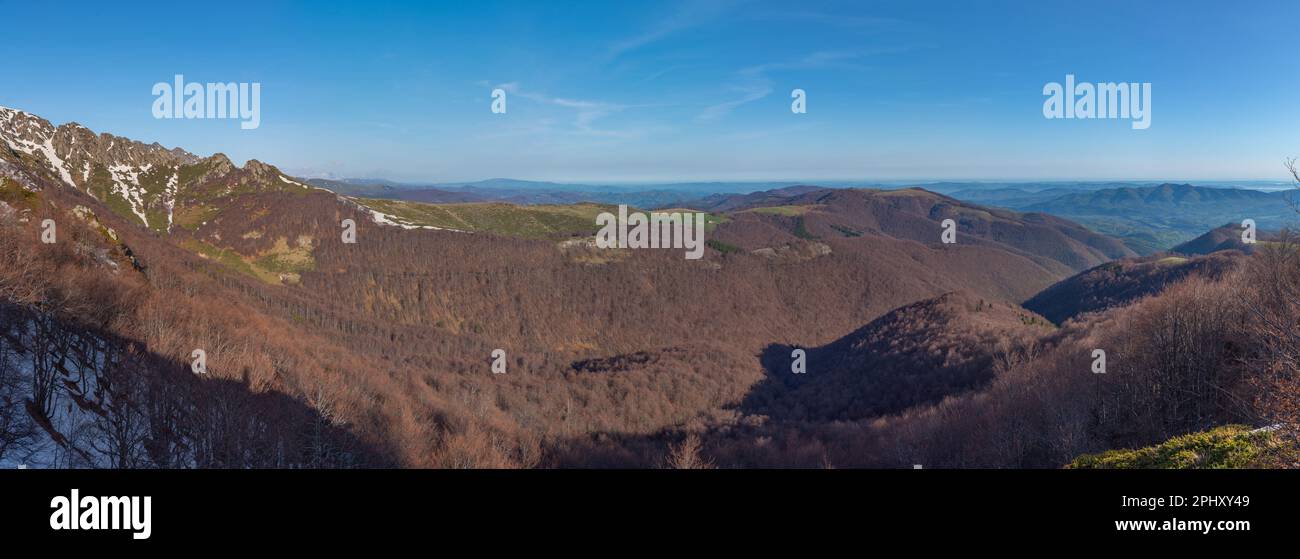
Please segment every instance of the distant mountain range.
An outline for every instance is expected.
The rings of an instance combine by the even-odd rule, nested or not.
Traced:
[[[509,180],[416,186],[380,181],[302,181],[254,159],[240,168],[222,154],[201,157],[0,108],[0,374],[0,414],[0,424],[21,427],[0,449],[0,466],[168,468],[443,467],[657,467],[686,452],[678,441],[698,436],[708,462],[724,467],[1059,467],[1084,452],[1151,444],[1191,430],[1244,419],[1210,405],[1220,392],[1250,386],[1230,378],[1238,353],[1214,350],[1264,338],[1235,334],[1247,321],[1229,317],[1233,337],[1182,327],[1215,324],[1195,309],[1235,301],[1241,286],[1211,284],[1247,257],[1239,252],[1140,259],[1127,243],[1059,215],[1068,212],[1139,222],[1274,206],[1275,195],[1166,185],[1016,193],[1006,186],[943,184],[1037,210],[1004,209],[916,187],[842,188],[795,184],[734,186],[729,183],[599,187]],[[647,207],[684,206],[707,212],[704,259],[684,259],[678,250],[596,248],[596,216],[614,201]],[[1224,226],[1186,249],[1199,252],[1233,247],[1235,215],[1213,222]],[[1112,351],[1108,375],[1090,373],[1088,357],[1098,347]],[[1128,326],[1134,323],[1177,326],[1173,336]],[[955,244],[940,240],[947,219],[957,224]],[[795,349],[806,350],[806,371],[791,369]],[[57,223],[57,243],[41,242],[47,222]],[[192,369],[195,348],[206,351],[204,372]],[[1168,387],[1179,379],[1203,379],[1203,384]]]
[[[981,190],[966,189],[952,193],[954,197],[966,201],[1009,208],[1019,211],[1045,212],[1077,221],[1097,231],[1121,238],[1138,253],[1148,254],[1173,248],[1225,223],[1238,223],[1252,218],[1260,229],[1278,230],[1295,224],[1300,218],[1294,202],[1300,199],[1293,190],[1269,191],[1235,188],[1218,188],[1168,183],[1159,185],[1142,187],[1128,186],[1085,191],[1067,188],[1054,188],[1036,191],[1008,188]]]
[[[685,202],[720,193],[745,193],[789,186],[796,183],[747,183],[701,182],[631,185],[603,185],[562,183],[495,178],[480,181],[425,184],[400,183],[381,179],[308,179],[308,183],[343,195],[431,203],[500,202],[519,204],[570,204],[587,202],[609,204],[625,204],[641,208],[655,208],[679,206]]]
[[[814,189],[876,187],[883,190],[918,187],[963,201],[1021,211],[1050,214],[1074,220],[1095,230],[1121,239],[1138,254],[1150,254],[1168,250],[1226,222],[1254,219],[1260,228],[1275,230],[1287,227],[1300,217],[1292,206],[1293,191],[1281,188],[1286,183],[1261,181],[1232,183],[1256,188],[1125,182],[1060,182],[1014,183],[961,182],[897,183],[832,183],[813,186],[797,183],[702,182],[635,185],[605,185],[547,182],[498,178],[472,182],[425,184],[400,183],[382,179],[309,179],[308,184],[349,196],[431,203],[503,202],[524,205],[593,203],[623,204],[646,209],[686,207],[707,211],[727,211]]]

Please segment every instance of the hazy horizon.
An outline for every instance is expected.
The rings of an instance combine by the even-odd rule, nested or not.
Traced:
[[[469,186],[496,181],[510,181],[524,184],[522,188],[544,185],[634,188],[666,187],[696,185],[751,185],[755,186],[788,185],[806,185],[836,188],[867,187],[900,187],[951,184],[963,184],[1013,187],[1043,185],[1132,185],[1189,184],[1200,187],[1274,190],[1296,188],[1292,180],[1234,179],[1193,179],[1189,178],[1145,179],[1120,178],[1106,179],[1055,178],[1045,179],[1003,178],[926,178],[894,179],[800,179],[780,178],[757,180],[722,180],[706,179],[659,181],[537,179],[514,177],[488,177],[472,180],[445,181],[423,180],[402,181],[383,177],[319,176],[298,175],[302,178],[349,182],[355,184],[390,184],[408,188]]]
[[[530,3],[488,2],[468,6],[399,4],[377,7],[265,5],[241,25],[202,27],[166,24],[208,16],[206,6],[169,5],[164,16],[149,7],[119,7],[90,18],[59,18],[57,14],[77,7],[13,3],[6,8],[13,21],[61,21],[58,41],[39,25],[8,29],[9,61],[0,103],[60,122],[76,121],[92,129],[202,153],[225,152],[235,161],[264,160],[296,174],[386,178],[404,182],[461,182],[493,177],[582,182],[799,181],[871,180],[1115,180],[1282,180],[1282,160],[1300,152],[1291,132],[1300,122],[1289,95],[1299,84],[1287,42],[1290,2],[1261,2],[1222,13],[1205,4],[1165,6],[1105,1],[1082,12],[1010,3],[953,4],[941,10],[906,1],[867,6],[835,2],[795,7],[773,1],[579,3],[561,8]],[[151,87],[180,75],[195,83],[260,83],[261,125],[247,131],[231,120],[153,118]],[[1150,84],[1149,128],[1138,130],[1116,119],[1045,119],[1045,87],[1070,76],[1082,82]],[[795,89],[806,94],[806,113],[791,112]],[[505,93],[505,113],[492,113],[493,90]]]

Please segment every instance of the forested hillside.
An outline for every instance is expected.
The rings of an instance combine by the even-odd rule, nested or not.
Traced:
[[[679,250],[596,249],[590,241],[599,205],[426,204],[348,197],[310,186],[262,162],[244,164],[136,143],[6,109],[0,149],[0,318],[0,462],[60,467],[460,467],[663,466],[1060,467],[1083,453],[1150,444],[1224,423],[1288,422],[1290,366],[1247,316],[1277,312],[1269,327],[1293,324],[1290,258],[1284,243],[1271,243],[1266,254],[1136,262],[1125,244],[1058,217],[985,208],[915,188],[895,191],[801,187],[708,202],[708,247],[702,260],[685,260]],[[1107,351],[1108,369],[1096,375],[1090,364],[1095,349]],[[806,351],[806,373],[791,372],[795,349]],[[954,244],[940,241],[945,219],[957,224]]]

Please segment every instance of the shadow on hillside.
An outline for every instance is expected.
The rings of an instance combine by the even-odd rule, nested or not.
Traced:
[[[26,446],[28,456],[64,456],[52,467],[161,468],[319,468],[379,467],[392,465],[384,452],[367,444],[332,422],[304,401],[275,390],[256,390],[247,378],[224,378],[192,372],[190,363],[153,353],[140,342],[56,319],[46,314],[10,304],[0,304],[0,398],[25,403],[0,410],[0,424],[13,427],[7,450],[13,457],[21,457]]]
[[[766,378],[754,385],[738,407],[739,411],[752,415],[765,415],[776,421],[805,419],[810,413],[809,406],[815,406],[817,402],[804,402],[807,392],[806,387],[824,381],[820,375],[815,377],[806,373],[796,374],[793,369],[795,359],[792,355],[797,346],[773,343],[765,346],[758,357]],[[810,364],[825,363],[829,353],[826,345],[818,348],[804,348],[803,366],[807,368]]]
[[[856,421],[896,414],[920,406],[932,405],[948,397],[980,389],[992,380],[993,356],[986,348],[995,342],[988,339],[964,339],[926,328],[906,331],[888,328],[884,317],[846,336],[822,346],[804,348],[802,374],[793,371],[795,346],[774,343],[765,347],[758,356],[766,378],[754,385],[737,409],[745,414],[766,416],[777,422],[799,422]]]

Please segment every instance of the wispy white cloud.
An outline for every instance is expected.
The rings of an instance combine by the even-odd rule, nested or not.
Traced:
[[[557,107],[573,111],[574,119],[569,132],[584,135],[611,137],[635,137],[645,134],[640,130],[618,130],[597,128],[594,123],[598,120],[636,106],[612,102],[554,97],[523,89],[517,81],[497,85],[496,87],[506,91],[508,95],[520,97],[542,105]],[[549,126],[544,129],[536,127],[534,130],[554,131]]]
[[[716,120],[725,116],[738,107],[764,98],[771,94],[772,90],[771,82],[764,75],[753,79],[752,83],[746,84],[734,85],[730,88],[741,93],[740,97],[705,107],[698,117],[702,120]]]
[[[744,3],[744,0],[706,0],[708,1],[686,2],[679,4],[673,12],[651,25],[642,33],[616,42],[609,47],[604,56],[604,61],[611,61],[628,52],[659,41],[679,32],[702,25],[716,19],[734,7]]]
[[[854,51],[821,51],[812,53],[796,60],[756,65],[744,68],[736,72],[736,80],[727,89],[740,93],[739,97],[708,106],[697,117],[702,120],[716,120],[725,116],[740,106],[763,99],[773,92],[773,81],[768,75],[773,72],[812,69],[836,66],[849,66],[852,61],[871,55],[897,51],[901,49],[874,49]]]

